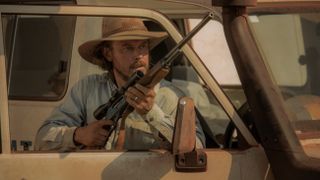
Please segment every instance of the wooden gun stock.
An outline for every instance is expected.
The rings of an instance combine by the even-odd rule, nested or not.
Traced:
[[[157,83],[158,83],[169,73],[170,69],[169,67],[163,67],[162,62],[158,62],[155,66],[152,67],[144,77],[140,79],[137,83],[142,85],[143,86],[150,88],[154,87]]]

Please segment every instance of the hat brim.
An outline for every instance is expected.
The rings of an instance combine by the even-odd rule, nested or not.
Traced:
[[[81,57],[87,61],[96,65],[100,65],[102,64],[102,60],[97,57],[97,48],[102,42],[107,41],[111,41],[132,40],[149,40],[149,44],[150,50],[154,48],[156,46],[162,41],[168,37],[168,34],[165,32],[156,32],[148,31],[136,30],[138,31],[123,32],[114,34],[104,38],[93,40],[88,41],[79,46],[78,50]]]

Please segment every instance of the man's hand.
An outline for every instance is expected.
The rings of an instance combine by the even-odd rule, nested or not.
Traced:
[[[109,132],[103,127],[108,126],[110,126],[114,123],[110,120],[101,120],[92,123],[84,127],[80,127],[75,130],[74,135],[74,139],[75,143],[78,143],[87,146],[91,147],[93,146],[97,147],[98,146],[104,146]]]
[[[130,106],[131,105],[140,115],[143,115],[149,112],[153,106],[156,93],[155,92],[153,88],[148,88],[143,86],[139,84],[137,84],[133,87],[128,88],[128,89],[125,94],[126,98],[126,100]]]

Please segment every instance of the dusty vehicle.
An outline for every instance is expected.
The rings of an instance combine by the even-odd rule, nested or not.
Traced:
[[[257,2],[252,0],[232,1],[188,1],[184,2],[164,1],[90,1],[76,1],[31,2],[27,0],[12,5],[4,2],[0,7],[1,16],[0,47],[1,52],[0,69],[0,108],[1,138],[0,171],[2,179],[174,179],[318,179],[320,175],[320,153],[319,146],[320,114],[318,62],[319,40],[320,2]],[[102,16],[137,17],[144,18],[149,29],[166,30],[171,37],[152,52],[153,60],[157,61],[179,42],[205,17],[211,17],[210,21],[191,39],[189,44],[180,49],[184,53],[173,62],[171,72],[166,78],[192,98],[198,111],[197,115],[205,132],[206,138],[206,148],[194,150],[194,144],[183,146],[185,142],[192,142],[195,138],[189,131],[189,136],[183,135],[185,129],[194,125],[194,120],[177,119],[181,124],[175,127],[174,142],[171,150],[155,149],[147,149],[139,151],[97,151],[83,150],[75,152],[34,151],[34,140],[37,130],[53,109],[62,102],[75,82],[88,74],[101,73],[101,70],[89,64],[80,57],[77,51],[79,45],[86,40],[99,37]]]

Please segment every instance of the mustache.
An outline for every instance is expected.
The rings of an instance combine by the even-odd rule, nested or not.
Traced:
[[[139,62],[136,62],[130,65],[129,67],[130,69],[134,69],[142,67],[146,67],[148,65],[146,63],[142,61],[137,61]]]

